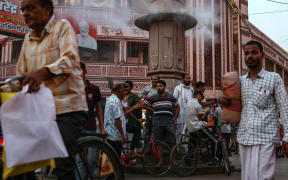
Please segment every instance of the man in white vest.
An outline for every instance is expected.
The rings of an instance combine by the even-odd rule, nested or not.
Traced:
[[[173,95],[177,100],[180,106],[180,112],[176,122],[176,139],[177,143],[179,142],[181,138],[181,134],[182,134],[184,129],[185,123],[186,112],[185,109],[187,105],[187,102],[193,98],[193,95],[194,91],[190,84],[191,78],[189,74],[184,74],[182,77],[182,81],[179,85],[175,87],[173,94]]]

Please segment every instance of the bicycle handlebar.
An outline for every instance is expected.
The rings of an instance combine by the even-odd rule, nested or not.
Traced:
[[[7,84],[11,84],[12,82],[16,82],[15,81],[24,79],[25,75],[16,75],[14,76],[13,76],[9,78],[7,78],[4,82],[0,83],[0,86],[7,85]]]

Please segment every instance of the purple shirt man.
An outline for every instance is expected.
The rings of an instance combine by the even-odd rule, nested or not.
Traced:
[[[85,90],[86,94],[86,99],[88,106],[88,120],[86,124],[84,125],[84,129],[87,130],[96,130],[96,122],[95,118],[97,114],[96,107],[97,102],[100,102],[101,104],[101,93],[99,87],[96,86],[90,83],[90,81],[86,80],[86,86]]]
[[[92,84],[87,80],[86,81],[86,76],[87,70],[86,72],[86,67],[85,63],[81,62],[80,63],[82,71],[82,74],[85,84],[86,99],[88,106],[88,120],[84,127],[85,130],[89,130],[96,131],[96,121],[95,119],[97,115],[99,126],[101,134],[106,134],[106,132],[104,128],[103,117],[103,113],[101,103],[101,93],[98,87]]]

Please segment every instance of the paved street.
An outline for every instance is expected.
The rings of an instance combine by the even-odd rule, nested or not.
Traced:
[[[143,166],[138,166],[128,169],[129,172],[126,175],[126,180],[157,180],[173,180],[178,177],[172,173],[170,173],[165,177],[152,177],[148,174],[146,173],[142,167]],[[230,177],[227,176],[223,173],[215,174],[209,174],[209,172],[205,175],[196,175],[189,177],[184,177],[179,179],[184,180],[192,179],[203,180],[212,180],[210,179],[217,180],[241,180],[241,174],[238,170],[238,172],[234,172]],[[276,171],[275,176],[275,180],[288,180],[288,159],[286,158],[278,158]],[[232,156],[231,161],[237,170],[240,166],[239,156]]]

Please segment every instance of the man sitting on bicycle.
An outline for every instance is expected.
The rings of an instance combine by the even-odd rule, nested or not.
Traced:
[[[211,146],[215,147],[215,144],[217,144],[217,141],[210,130],[209,129],[206,122],[204,121],[209,113],[211,111],[204,112],[202,111],[202,107],[200,103],[204,98],[204,97],[202,93],[203,92],[197,91],[194,94],[194,98],[192,98],[187,104],[188,109],[189,107],[189,111],[187,112],[186,125],[186,130],[190,133],[198,131],[201,131],[201,133],[208,137],[211,141],[216,142]],[[215,155],[215,151],[212,152],[213,158]],[[213,151],[215,149],[213,148],[212,148]]]
[[[187,129],[189,133],[192,132],[200,130],[203,125],[205,119],[205,115],[202,110],[202,106],[200,103],[204,98],[204,97],[202,93],[203,92],[197,91],[194,94],[194,98],[193,98],[189,101],[188,101],[187,105],[189,109],[188,115],[186,119],[186,131]]]
[[[165,91],[166,83],[164,80],[158,80],[156,88],[158,93],[154,95],[144,101],[144,104],[153,108],[154,112],[154,114],[152,118],[154,138],[155,138],[155,143],[160,156],[160,160],[157,166],[163,165],[162,149],[161,144],[160,146],[159,141],[163,142],[164,141],[168,143],[166,144],[169,144],[171,148],[176,144],[176,130],[175,123],[179,113],[180,109],[177,101],[173,96],[172,94],[168,93]]]

